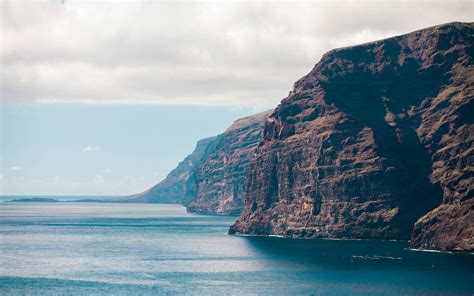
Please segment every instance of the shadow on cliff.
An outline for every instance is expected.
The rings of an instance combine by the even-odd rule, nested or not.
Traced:
[[[448,72],[442,65],[434,65],[424,69],[419,61],[412,58],[404,60],[402,66],[396,62],[400,55],[408,54],[407,48],[403,49],[395,42],[386,42],[382,50],[392,58],[385,62],[389,64],[380,69],[372,69],[368,66],[371,62],[367,50],[362,47],[338,52],[336,59],[351,60],[357,65],[352,71],[331,77],[328,82],[321,81],[321,86],[326,92],[325,99],[329,104],[333,104],[361,125],[361,129],[366,126],[372,129],[377,147],[378,154],[387,159],[387,165],[394,168],[390,182],[398,189],[399,207],[398,224],[402,225],[413,225],[419,217],[425,214],[440,204],[442,200],[442,191],[439,184],[432,184],[429,179],[431,172],[431,157],[418,138],[416,131],[420,123],[420,118],[416,115],[416,108],[437,95],[449,78],[444,74]],[[410,230],[405,226],[406,236]],[[415,114],[408,114],[414,110]],[[333,76],[332,72],[326,75]]]

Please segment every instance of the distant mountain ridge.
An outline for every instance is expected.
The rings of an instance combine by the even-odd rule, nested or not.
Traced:
[[[267,111],[236,120],[225,132],[217,136],[200,140],[192,153],[188,156],[173,170],[169,173],[165,179],[145,192],[122,198],[118,201],[125,202],[176,203],[186,206],[188,211],[206,213],[237,214],[243,209],[246,184],[247,168],[252,151],[257,146],[265,120],[272,112]]]
[[[203,156],[206,152],[207,147],[215,140],[215,137],[210,137],[198,141],[193,152],[189,155],[174,169],[168,174],[164,180],[144,192],[129,196],[123,198],[123,201],[130,202],[168,203],[173,204],[183,204],[187,191],[191,190],[188,186],[193,173],[194,168],[200,163]]]

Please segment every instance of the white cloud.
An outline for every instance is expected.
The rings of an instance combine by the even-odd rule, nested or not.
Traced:
[[[102,184],[105,183],[105,179],[104,177],[100,175],[96,175],[94,178],[94,183],[98,184]]]
[[[257,106],[272,107],[288,93],[293,82],[308,72],[325,51],[329,49],[378,39],[441,23],[453,21],[472,21],[472,1],[372,1],[296,1],[292,2],[274,1],[185,2],[151,1],[68,1],[62,6],[59,1],[41,0],[35,1],[3,0],[1,4],[1,74],[2,80],[1,93],[2,101],[9,104],[38,102],[47,103],[134,104],[167,104]]]
[[[14,166],[13,166],[9,168],[10,170],[15,171],[20,171],[24,169],[22,166],[16,166],[18,165]]]
[[[102,172],[107,173],[111,173],[112,171],[112,169],[108,168],[106,168],[102,170]]]
[[[0,174],[0,182],[4,180],[5,176],[4,174]]]
[[[82,147],[82,152],[92,152],[101,150],[101,146],[87,146],[83,148]]]

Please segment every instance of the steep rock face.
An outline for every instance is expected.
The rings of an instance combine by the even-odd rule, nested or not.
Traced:
[[[474,29],[472,23],[451,23],[384,40],[328,52],[308,75],[297,81],[289,96],[285,98],[266,122],[262,138],[252,158],[248,174],[245,209],[230,230],[231,233],[266,234],[313,238],[322,237],[355,238],[412,239],[412,247],[464,251],[474,251],[473,204],[473,141],[474,135],[473,118],[474,76],[473,57]]]
[[[247,170],[251,154],[258,144],[263,126],[271,111],[267,111],[237,120],[223,133],[217,136],[200,140],[197,144],[195,150],[172,171],[163,181],[146,191],[120,200],[122,202],[174,203],[184,204],[189,212],[228,214],[239,214],[243,208],[247,176]]]
[[[178,165],[175,169],[171,171],[163,181],[144,192],[128,197],[123,201],[130,202],[168,203],[175,203],[182,204],[186,202],[185,199],[187,192],[191,192],[195,189],[189,187],[193,185],[193,175],[194,169],[200,162],[206,152],[208,147],[215,139],[215,137],[212,137],[199,140],[193,152],[189,155],[181,162]]]
[[[193,181],[195,190],[188,193],[188,200],[192,200],[187,206],[188,211],[194,212],[207,213],[236,214],[240,213],[244,205],[247,174],[247,168],[250,161],[251,154],[258,144],[261,135],[261,131],[264,124],[271,112],[268,111],[240,119],[235,122],[222,134],[216,137],[212,144],[208,146],[207,151],[200,164],[196,169]]]

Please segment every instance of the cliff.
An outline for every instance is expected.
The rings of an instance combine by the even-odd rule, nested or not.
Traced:
[[[174,203],[184,204],[189,212],[229,214],[239,214],[244,206],[247,170],[251,154],[258,144],[263,126],[271,111],[267,111],[237,120],[223,133],[215,137],[207,138],[199,141],[194,151],[184,160],[161,182],[145,192],[127,197],[120,201],[125,202]]]
[[[170,172],[164,180],[146,191],[138,194],[126,197],[123,201],[126,202],[138,202],[161,203],[176,203],[180,204],[184,203],[185,193],[193,189],[187,187],[190,186],[190,178],[192,181],[194,168],[200,163],[207,148],[215,139],[215,137],[211,137],[199,140],[193,152],[189,155],[181,162],[178,165],[175,169]]]
[[[222,134],[216,137],[212,144],[209,147],[199,166],[195,169],[194,184],[195,191],[188,194],[188,200],[193,200],[187,206],[188,211],[192,212],[230,214],[238,214],[242,211],[245,199],[245,191],[247,182],[247,170],[250,160],[251,154],[258,144],[264,123],[272,112],[268,111],[240,119],[236,121]]]
[[[411,239],[412,247],[419,248],[474,252],[473,176],[474,170],[473,140],[474,136],[474,72],[473,59],[474,27],[472,23],[450,23],[375,42],[333,50],[325,54],[308,74],[295,83],[294,88],[275,110],[265,124],[262,138],[252,157],[248,172],[245,207],[241,215],[231,228],[230,233],[265,235],[273,234],[305,238],[340,238]]]

